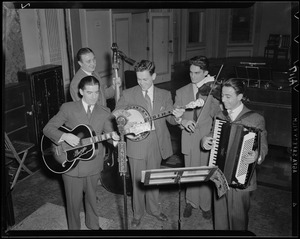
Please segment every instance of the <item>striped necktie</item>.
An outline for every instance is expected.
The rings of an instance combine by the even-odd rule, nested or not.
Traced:
[[[148,112],[151,114],[152,112],[152,107],[151,100],[148,94],[148,92],[146,89],[145,94],[145,99],[147,103]]]
[[[200,108],[195,108],[194,110],[194,114],[193,118],[196,123],[200,110]],[[196,101],[200,96],[200,92],[201,92],[200,88],[202,87],[199,87],[197,92],[196,95]]]
[[[230,110],[228,112],[229,118],[230,116],[231,121],[235,121],[233,119],[233,112],[234,111]]]
[[[88,105],[87,114],[88,119],[90,120],[92,112],[91,111],[91,105]]]

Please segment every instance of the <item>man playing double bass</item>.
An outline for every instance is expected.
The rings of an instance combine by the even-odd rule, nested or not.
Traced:
[[[113,84],[109,87],[103,82],[101,78],[97,72],[95,72],[96,66],[96,58],[94,53],[90,48],[86,47],[85,48],[81,48],[77,53],[77,57],[78,63],[80,66],[80,68],[76,73],[73,78],[70,84],[70,94],[73,101],[76,101],[80,99],[79,91],[78,86],[79,83],[82,78],[89,75],[92,75],[97,78],[100,83],[100,87],[98,103],[99,101],[100,105],[107,106],[107,104],[106,100],[109,99],[113,98],[115,96],[116,88],[121,86],[121,81],[120,77],[114,78],[113,79]]]

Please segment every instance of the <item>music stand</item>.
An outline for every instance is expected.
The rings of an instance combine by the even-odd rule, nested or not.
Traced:
[[[181,215],[180,211],[181,187],[180,188],[181,183],[201,182],[204,181],[212,180],[215,184],[217,186],[219,198],[229,189],[229,187],[225,177],[221,171],[217,166],[201,166],[199,167],[185,167],[179,168],[161,169],[143,170],[142,173],[141,182],[145,185],[150,185],[173,184],[178,184],[179,190],[179,211],[178,228],[180,231],[181,225]]]

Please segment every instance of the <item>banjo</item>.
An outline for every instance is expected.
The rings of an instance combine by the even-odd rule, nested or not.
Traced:
[[[117,120],[120,116],[121,117],[125,120],[124,129],[128,131],[131,127],[133,127],[137,124],[147,124],[150,129],[152,129],[153,120],[154,120],[170,115],[173,111],[171,110],[162,112],[158,114],[154,115],[151,116],[147,110],[143,107],[138,105],[129,105],[127,106],[126,107],[122,109],[118,109],[112,112],[112,113],[115,117]],[[184,106],[180,106],[176,108],[185,109],[193,109],[197,107],[202,107],[204,103],[203,99],[200,98],[196,100],[191,102]],[[150,133],[150,131],[146,131],[139,134],[126,134],[127,138],[133,141],[140,141],[146,138]]]

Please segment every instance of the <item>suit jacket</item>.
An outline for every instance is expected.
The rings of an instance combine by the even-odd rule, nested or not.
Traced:
[[[200,149],[199,150],[198,155],[194,156],[197,158],[195,161],[190,162],[190,165],[185,165],[186,167],[203,166],[208,165],[209,152],[201,150],[200,143],[201,139],[209,133],[212,127],[213,117],[221,110],[219,104],[221,103],[211,95],[209,97],[200,94],[200,98],[202,98],[205,102],[206,106],[201,108],[199,113],[200,117],[198,121],[198,124],[194,133],[190,133],[183,129],[182,132],[181,142],[182,148],[182,153],[187,155],[190,154],[192,148],[196,147]],[[193,84],[189,83],[176,91],[175,101],[174,106],[183,106],[189,103],[194,100]],[[194,109],[188,109],[183,113],[182,119],[189,120],[193,120],[194,113]]]
[[[261,164],[264,160],[268,152],[267,133],[265,126],[265,122],[264,117],[259,114],[255,112],[252,114],[246,117],[241,119],[242,116],[246,113],[250,111],[250,109],[249,109],[244,105],[242,110],[235,120],[233,122],[242,124],[249,127],[254,127],[262,130],[261,135],[261,149],[260,153],[261,159],[258,164]],[[256,189],[257,187],[256,176],[256,172],[254,172],[249,185],[246,189],[243,190],[247,191],[251,191]],[[226,116],[221,112],[216,116],[221,119],[226,119]],[[238,190],[240,189],[235,189]]]
[[[50,139],[57,144],[63,133],[63,132],[57,129],[63,125],[71,129],[75,127],[80,124],[85,124],[91,126],[94,131],[97,135],[113,131],[113,126],[111,121],[111,117],[110,111],[107,107],[101,106],[96,104],[92,112],[91,120],[89,121],[81,100],[74,102],[70,102],[64,103],[61,107],[59,112],[52,118],[49,121],[46,125],[43,130],[44,135]],[[79,177],[83,177],[92,175],[97,174],[101,172],[103,168],[103,161],[104,149],[101,141],[98,145],[98,149],[95,153],[94,157],[90,160],[80,160],[76,167],[65,173],[70,176]]]
[[[163,160],[173,155],[170,133],[167,126],[167,121],[171,121],[172,118],[175,118],[171,115],[160,118],[153,121],[155,126],[155,131],[159,145],[159,149],[161,153]],[[118,102],[117,101],[116,109],[122,108],[129,105],[138,105],[143,107],[147,110],[147,105],[143,95],[141,87],[138,85],[131,88],[124,90]],[[153,105],[153,111],[152,115],[164,112],[173,109],[173,104],[170,91],[165,90],[161,89],[154,86]],[[154,149],[148,149],[147,137],[145,139],[137,142],[127,139],[127,153],[128,157],[139,159],[145,158],[147,154],[147,150],[156,150]]]
[[[107,87],[104,83],[99,75],[95,72],[92,74],[99,80],[100,84],[100,92],[98,102],[102,105],[106,106],[106,99],[110,99],[110,98],[114,97],[115,91],[112,85],[108,89]],[[76,73],[73,78],[70,84],[70,93],[73,101],[76,101],[81,99],[81,97],[79,95],[79,91],[78,86],[81,79],[88,75],[80,68]]]

